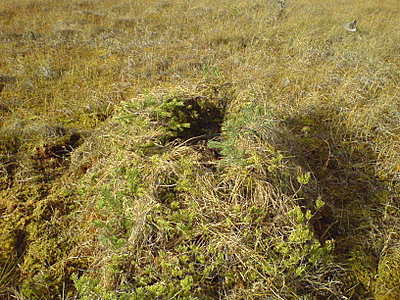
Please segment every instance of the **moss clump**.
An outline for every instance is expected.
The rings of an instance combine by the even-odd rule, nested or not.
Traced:
[[[377,279],[375,287],[375,299],[379,300],[400,299],[400,252],[398,249],[394,249],[385,255],[380,261],[378,266]]]

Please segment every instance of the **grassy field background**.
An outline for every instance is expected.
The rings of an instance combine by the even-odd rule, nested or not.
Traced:
[[[2,0],[0,8],[0,299],[400,299],[400,7],[398,1],[236,0],[156,0]],[[359,31],[347,32],[342,24],[357,19]]]

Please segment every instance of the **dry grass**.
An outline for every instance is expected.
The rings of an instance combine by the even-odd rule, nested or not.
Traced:
[[[0,293],[1,297],[34,299],[79,298],[126,299],[265,299],[398,299],[399,274],[399,233],[400,112],[399,101],[400,63],[400,9],[397,0],[352,2],[307,0],[267,1],[106,0],[96,1],[3,0],[0,4],[0,225]],[[358,32],[343,30],[342,23],[358,19]]]

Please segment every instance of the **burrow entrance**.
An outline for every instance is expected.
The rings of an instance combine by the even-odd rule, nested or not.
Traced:
[[[200,96],[195,97],[181,98],[175,98],[167,99],[161,106],[160,108],[162,116],[161,121],[167,132],[164,142],[167,143],[177,140],[182,141],[186,141],[191,144],[195,144],[201,140],[208,140],[219,135],[220,136],[222,124],[224,120],[226,111],[227,101],[226,99],[212,99]]]

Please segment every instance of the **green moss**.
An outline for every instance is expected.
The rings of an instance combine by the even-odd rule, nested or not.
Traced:
[[[352,252],[352,256],[349,261],[351,262],[352,270],[355,277],[357,281],[361,283],[364,289],[368,291],[372,291],[375,280],[375,277],[377,273],[376,267],[376,260],[372,255],[367,253],[363,250],[359,249]]]
[[[396,299],[400,298],[400,252],[398,249],[394,249],[384,256],[380,261],[378,267],[377,275],[377,279],[375,285],[375,299],[379,300],[383,300]]]

